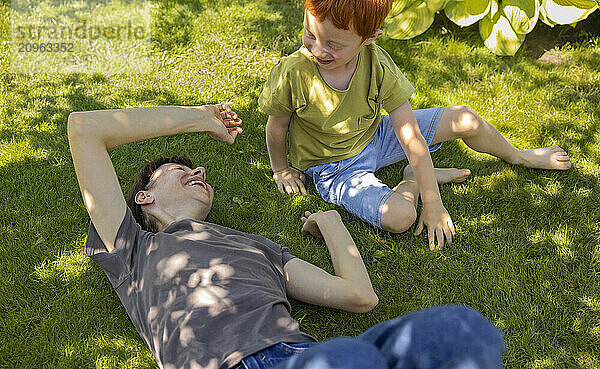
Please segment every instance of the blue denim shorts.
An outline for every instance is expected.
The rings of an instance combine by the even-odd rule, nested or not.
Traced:
[[[315,186],[323,199],[328,202],[338,205],[367,222],[377,227],[381,227],[381,209],[386,200],[394,191],[378,179],[374,174],[376,170],[405,159],[406,156],[396,136],[388,115],[383,115],[380,126],[375,136],[368,146],[355,156],[339,161],[310,167],[305,171],[306,175],[312,177]],[[441,115],[445,107],[439,107],[426,109],[414,110],[419,128],[429,147],[430,153],[441,147],[441,143],[431,146],[432,141]]]
[[[489,320],[473,309],[459,305],[443,305],[415,311],[394,319],[379,323],[356,337],[337,337],[320,343],[314,342],[293,344],[279,343],[247,357],[231,369],[361,369],[368,368],[376,369],[391,368],[405,369],[418,367],[424,369],[447,368],[479,368],[502,369],[502,354],[506,347],[501,332]]]
[[[305,343],[297,343],[293,344],[281,343],[276,344],[255,354],[246,357],[238,364],[231,369],[268,369],[274,367],[279,363],[287,360],[291,357],[302,353],[312,347],[318,344],[318,342],[307,342]]]

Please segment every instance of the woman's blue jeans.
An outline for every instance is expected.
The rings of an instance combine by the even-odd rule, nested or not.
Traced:
[[[445,305],[412,312],[401,317],[378,324],[354,338],[339,337],[321,343],[287,344],[279,344],[243,359],[235,369],[373,369],[387,368],[402,369],[488,369],[502,368],[502,354],[505,349],[502,333],[489,321],[473,309],[459,305]]]

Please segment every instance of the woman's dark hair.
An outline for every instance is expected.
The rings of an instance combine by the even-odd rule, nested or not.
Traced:
[[[157,222],[142,211],[141,205],[137,204],[135,200],[135,197],[138,192],[142,190],[149,190],[153,184],[150,180],[153,173],[161,166],[168,163],[172,163],[184,165],[190,168],[193,168],[193,164],[189,158],[184,156],[173,156],[171,157],[159,157],[149,162],[140,169],[135,183],[131,186],[127,195],[126,202],[136,220],[144,230],[155,233],[159,231]]]

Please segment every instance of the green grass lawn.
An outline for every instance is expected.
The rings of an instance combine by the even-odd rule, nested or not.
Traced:
[[[66,121],[71,111],[167,105],[196,105],[228,101],[244,120],[244,132],[233,146],[215,142],[204,134],[178,135],[120,147],[110,152],[124,189],[130,185],[139,166],[157,155],[187,154],[208,169],[208,181],[215,186],[216,200],[208,220],[244,231],[261,234],[291,248],[295,254],[330,271],[332,267],[324,244],[299,234],[302,211],[335,208],[324,202],[310,183],[308,196],[281,196],[272,181],[264,137],[266,117],[257,107],[257,98],[273,63],[300,46],[302,7],[299,0],[155,1],[153,7],[152,68],[143,74],[10,74],[6,52],[0,58],[0,368],[153,368],[157,365],[137,334],[103,272],[82,253],[89,221],[79,193],[67,142]],[[464,104],[474,109],[521,149],[558,144],[568,151],[574,167],[566,172],[541,171],[511,166],[487,155],[474,153],[461,142],[448,143],[432,156],[436,167],[469,167],[473,173],[466,183],[441,186],[442,198],[455,223],[458,235],[453,245],[438,253],[427,250],[427,236],[395,235],[372,228],[341,210],[342,216],[362,254],[381,303],[370,313],[359,315],[294,302],[292,314],[303,330],[319,338],[356,334],[378,322],[418,309],[445,303],[462,303],[477,309],[504,332],[508,348],[505,357],[506,368],[600,368],[600,40],[596,38],[562,46],[563,65],[538,63],[532,53],[536,40],[530,37],[515,58],[498,58],[484,48],[476,27],[460,30],[439,19],[427,33],[410,41],[379,40],[418,90],[409,102],[416,108]],[[405,161],[379,171],[384,182],[392,186],[400,180]],[[49,17],[56,3],[47,1]]]

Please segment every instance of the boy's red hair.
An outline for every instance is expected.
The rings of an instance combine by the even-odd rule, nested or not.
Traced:
[[[321,22],[328,18],[336,28],[347,30],[352,26],[356,33],[364,40],[372,36],[374,32],[380,28],[384,20],[390,11],[393,0],[305,0],[305,8],[315,17]]]

